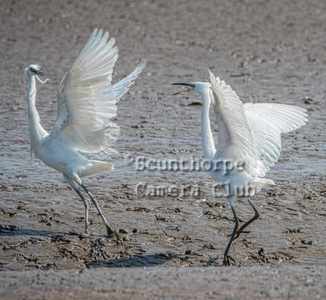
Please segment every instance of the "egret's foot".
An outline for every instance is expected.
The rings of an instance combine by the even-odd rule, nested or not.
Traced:
[[[231,261],[234,265],[235,261],[232,257],[228,255],[224,255],[223,261],[223,265],[225,266],[229,266],[231,265]]]
[[[113,239],[117,241],[119,243],[123,241],[123,237],[116,231],[111,228],[112,227],[107,227],[107,235],[108,237]]]

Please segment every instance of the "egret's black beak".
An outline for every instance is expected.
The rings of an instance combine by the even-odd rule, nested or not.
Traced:
[[[31,69],[30,70],[33,74],[38,75],[40,76],[44,74],[43,71],[39,70]]]
[[[191,83],[172,83],[172,85],[185,86],[191,89],[180,91],[172,95],[177,95],[182,94],[191,90],[195,88],[195,84]]]
[[[193,88],[195,88],[195,84],[189,83],[172,83],[172,85],[176,85],[185,86]]]

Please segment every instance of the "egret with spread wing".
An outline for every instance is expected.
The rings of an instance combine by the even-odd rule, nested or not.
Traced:
[[[118,57],[118,49],[113,38],[109,38],[108,32],[95,29],[69,71],[64,77],[59,87],[57,99],[58,107],[57,119],[53,128],[49,133],[42,127],[35,103],[37,89],[36,82],[45,83],[38,77],[42,74],[40,65],[29,65],[25,70],[25,74],[28,84],[28,91],[27,98],[28,108],[29,130],[32,150],[39,159],[49,166],[62,173],[65,179],[82,200],[85,208],[85,233],[88,234],[89,221],[88,216],[89,205],[93,203],[106,227],[108,235],[118,237],[116,231],[110,226],[97,201],[84,184],[81,178],[102,171],[111,171],[113,166],[111,162],[89,159],[86,154],[100,152],[112,148],[119,135],[119,127],[114,122],[117,112],[117,103],[135,81],[144,68],[145,63],[139,64],[133,72],[115,84],[111,84],[113,70]]]
[[[228,186],[228,203],[232,211],[235,223],[233,231],[224,253],[224,265],[230,265],[229,249],[232,243],[246,227],[259,217],[259,213],[249,198],[249,203],[254,211],[254,216],[240,227],[238,218],[235,209],[235,201],[238,196],[252,196],[267,184],[275,184],[272,180],[264,178],[266,173],[276,162],[280,156],[281,146],[281,134],[297,129],[307,122],[307,114],[305,109],[296,106],[280,104],[262,103],[242,103],[235,91],[223,81],[210,72],[210,82],[176,83],[173,85],[183,85],[195,90],[202,98],[201,128],[202,142],[204,153],[206,159],[226,162],[231,162],[233,166],[243,166],[239,168],[223,168],[212,170],[211,175],[221,184]],[[210,120],[210,104],[213,105],[219,130],[216,146],[213,137]]]

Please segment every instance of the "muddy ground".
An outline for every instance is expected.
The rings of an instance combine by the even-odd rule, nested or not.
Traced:
[[[326,145],[326,99],[326,1],[321,1],[120,1],[23,1],[3,0],[0,5],[1,66],[0,71],[0,275],[1,299],[53,299],[74,298],[78,299],[131,298],[220,298],[224,299],[255,298],[326,298],[326,254],[325,224],[326,210]],[[121,167],[112,172],[85,179],[85,183],[96,196],[111,223],[121,232],[125,240],[121,245],[105,237],[105,231],[95,211],[91,212],[91,237],[83,237],[83,207],[77,196],[62,181],[62,176],[30,157],[23,75],[23,67],[30,63],[41,63],[51,81],[39,91],[37,105],[45,128],[51,129],[56,113],[56,88],[64,73],[72,63],[91,31],[98,26],[107,29],[116,39],[121,54],[113,80],[118,80],[133,69],[143,57],[149,64],[137,84],[120,102],[118,122],[122,130],[116,149],[125,155],[158,159],[200,158],[200,107],[194,94],[173,95],[178,91],[170,82],[208,80],[207,67],[234,87],[243,101],[297,104],[309,111],[309,124],[283,137],[283,151],[279,162],[268,175],[277,183],[253,197],[262,217],[233,245],[232,252],[236,267],[222,268],[222,254],[232,227],[232,215],[225,205],[225,199],[214,197],[211,191],[213,182],[206,173],[194,172],[135,171],[135,167]],[[242,219],[247,220],[252,213],[245,200],[240,200],[236,208]],[[153,195],[153,187],[159,187],[168,194]],[[171,193],[165,188],[175,185],[178,192]],[[147,193],[139,189],[139,183],[147,185]],[[182,193],[191,184],[195,192]]]

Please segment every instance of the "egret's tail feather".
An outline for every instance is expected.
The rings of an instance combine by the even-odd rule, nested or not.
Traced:
[[[106,161],[92,160],[90,166],[80,172],[80,176],[87,176],[102,172],[107,171],[112,171],[113,169],[113,164],[110,162]]]
[[[255,187],[256,194],[258,192],[267,185],[275,185],[275,182],[273,180],[265,178],[257,178],[253,183],[253,184]]]

